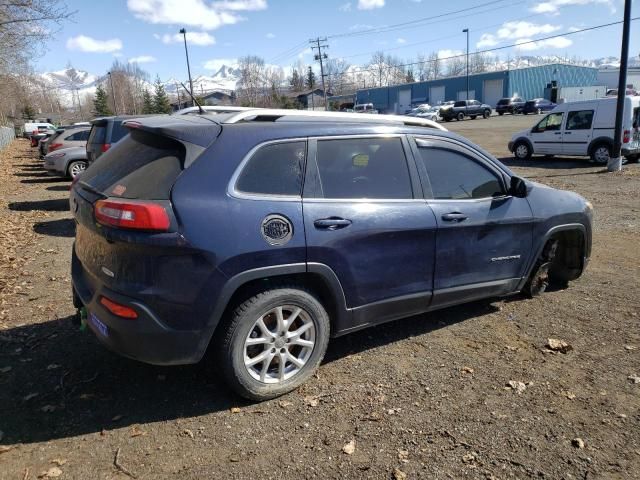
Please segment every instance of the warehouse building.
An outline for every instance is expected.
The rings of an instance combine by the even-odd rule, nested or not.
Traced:
[[[547,65],[469,75],[469,99],[477,99],[494,107],[500,98],[518,96],[526,100],[548,96],[552,93],[552,88],[592,86],[596,84],[598,70],[594,68],[562,64],[551,64]],[[436,105],[448,100],[463,100],[467,98],[466,85],[466,76],[460,76],[393,86],[358,90],[356,96],[357,103],[373,103],[375,108],[384,113],[404,113],[414,105],[421,103]]]

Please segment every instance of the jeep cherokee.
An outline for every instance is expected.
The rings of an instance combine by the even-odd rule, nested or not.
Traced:
[[[517,177],[494,157],[467,140],[423,119],[432,129],[362,114],[336,114],[329,116],[278,111],[259,110],[226,114],[150,117],[124,122],[131,133],[91,165],[72,186],[70,204],[77,226],[72,258],[74,306],[87,308],[86,323],[101,342],[122,355],[148,363],[168,365],[199,362],[207,350],[218,357],[226,381],[239,394],[256,401],[272,398],[294,389],[315,373],[331,338],[366,327],[478,299],[523,293],[541,294],[551,280],[563,284],[582,275],[591,251],[591,205],[577,194],[554,189]]]

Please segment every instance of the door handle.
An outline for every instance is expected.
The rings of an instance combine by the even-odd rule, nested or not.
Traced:
[[[454,222],[461,222],[467,219],[469,217],[468,216],[462,213],[458,212],[450,212],[452,213],[443,214],[441,218],[445,221]]]
[[[573,132],[567,131],[565,131],[564,134],[567,135],[571,134]]]
[[[351,220],[346,219],[338,217],[329,217],[331,218],[318,219],[314,221],[314,226],[319,229],[335,230],[347,227],[352,224]]]
[[[561,132],[556,132],[553,134],[557,135],[561,135],[563,133]]]

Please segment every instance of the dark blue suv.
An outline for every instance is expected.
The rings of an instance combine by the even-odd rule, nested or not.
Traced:
[[[156,365],[197,363],[208,350],[218,357],[228,383],[241,395],[259,401],[293,390],[313,374],[323,357],[330,338],[388,321],[478,299],[524,293],[537,296],[551,282],[562,284],[581,276],[590,255],[592,206],[579,195],[520,179],[488,153],[459,136],[442,130],[366,118],[297,116],[264,110],[234,114],[152,117],[125,122],[131,133],[88,168],[72,188],[70,203],[78,227],[71,261],[75,306],[87,308],[87,324],[104,344],[125,356]]]

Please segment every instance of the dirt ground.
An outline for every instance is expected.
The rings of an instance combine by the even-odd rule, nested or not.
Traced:
[[[0,154],[0,479],[69,478],[239,478],[377,478],[478,478],[619,479],[640,477],[640,246],[640,165],[630,165],[620,174],[610,174],[583,159],[557,158],[515,162],[505,147],[510,133],[533,124],[534,117],[508,116],[448,123],[446,127],[464,134],[501,158],[518,173],[554,187],[575,190],[595,205],[595,232],[591,262],[585,275],[565,290],[549,292],[533,300],[516,297],[505,300],[478,302],[380,326],[333,340],[317,376],[298,391],[267,403],[251,404],[230,393],[209,365],[159,368],[121,358],[99,345],[92,335],[72,325],[69,265],[74,226],[67,208],[68,181],[48,177],[26,140],[17,140]],[[549,338],[562,339],[574,348],[567,353],[551,353],[545,346]],[[350,455],[342,449],[348,444],[356,447]]]

